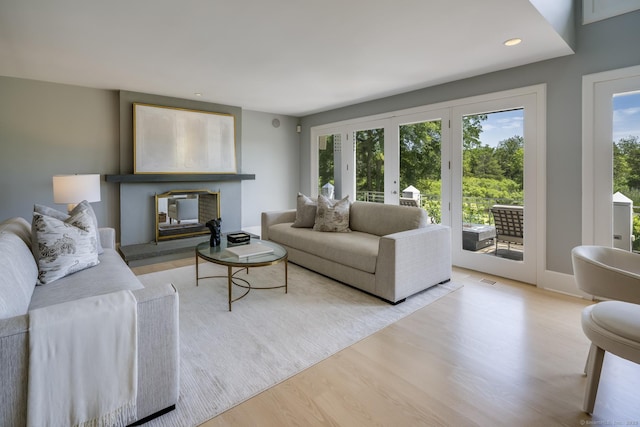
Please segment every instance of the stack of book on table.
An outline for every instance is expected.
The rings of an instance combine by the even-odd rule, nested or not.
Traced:
[[[240,258],[244,258],[257,255],[261,255],[271,253],[274,251],[273,248],[267,246],[259,243],[249,243],[249,244],[227,247],[227,251],[228,251]]]

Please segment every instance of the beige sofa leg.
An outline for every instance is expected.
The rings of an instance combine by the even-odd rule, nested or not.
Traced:
[[[588,414],[592,414],[594,408],[604,357],[605,351],[592,343],[591,346],[588,358],[587,377],[587,382],[583,406],[583,410]]]

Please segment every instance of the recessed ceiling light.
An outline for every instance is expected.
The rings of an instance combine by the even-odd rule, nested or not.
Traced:
[[[514,46],[520,44],[522,41],[522,39],[518,38],[513,38],[505,41],[504,44],[506,46]]]
[[[202,96],[202,94],[198,92],[194,93],[194,95],[198,97]]]

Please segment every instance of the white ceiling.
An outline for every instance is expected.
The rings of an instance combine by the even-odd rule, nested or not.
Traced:
[[[528,0],[152,0],[0,0],[0,75],[99,88],[134,91],[239,106],[245,109],[299,116],[573,53],[565,41]],[[516,47],[504,47],[503,41],[518,36],[524,41]]]

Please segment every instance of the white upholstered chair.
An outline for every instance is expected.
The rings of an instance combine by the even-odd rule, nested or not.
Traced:
[[[582,313],[582,327],[585,334],[592,342],[585,370],[587,376],[587,385],[584,398],[583,408],[586,413],[593,413],[605,351],[640,364],[640,299],[640,255],[619,249],[597,246],[578,246],[572,250],[572,259],[576,283],[581,290],[597,297],[621,300],[600,302],[585,308]]]
[[[640,305],[618,301],[605,301],[586,307],[582,313],[582,327],[585,334],[592,342],[587,363],[587,385],[582,409],[589,414],[593,413],[600,376],[605,353],[608,352],[633,362],[640,363]]]
[[[615,248],[583,245],[575,247],[572,251],[572,258],[574,274],[577,285],[583,291],[596,297],[623,301],[640,304],[640,255],[627,251]]]

